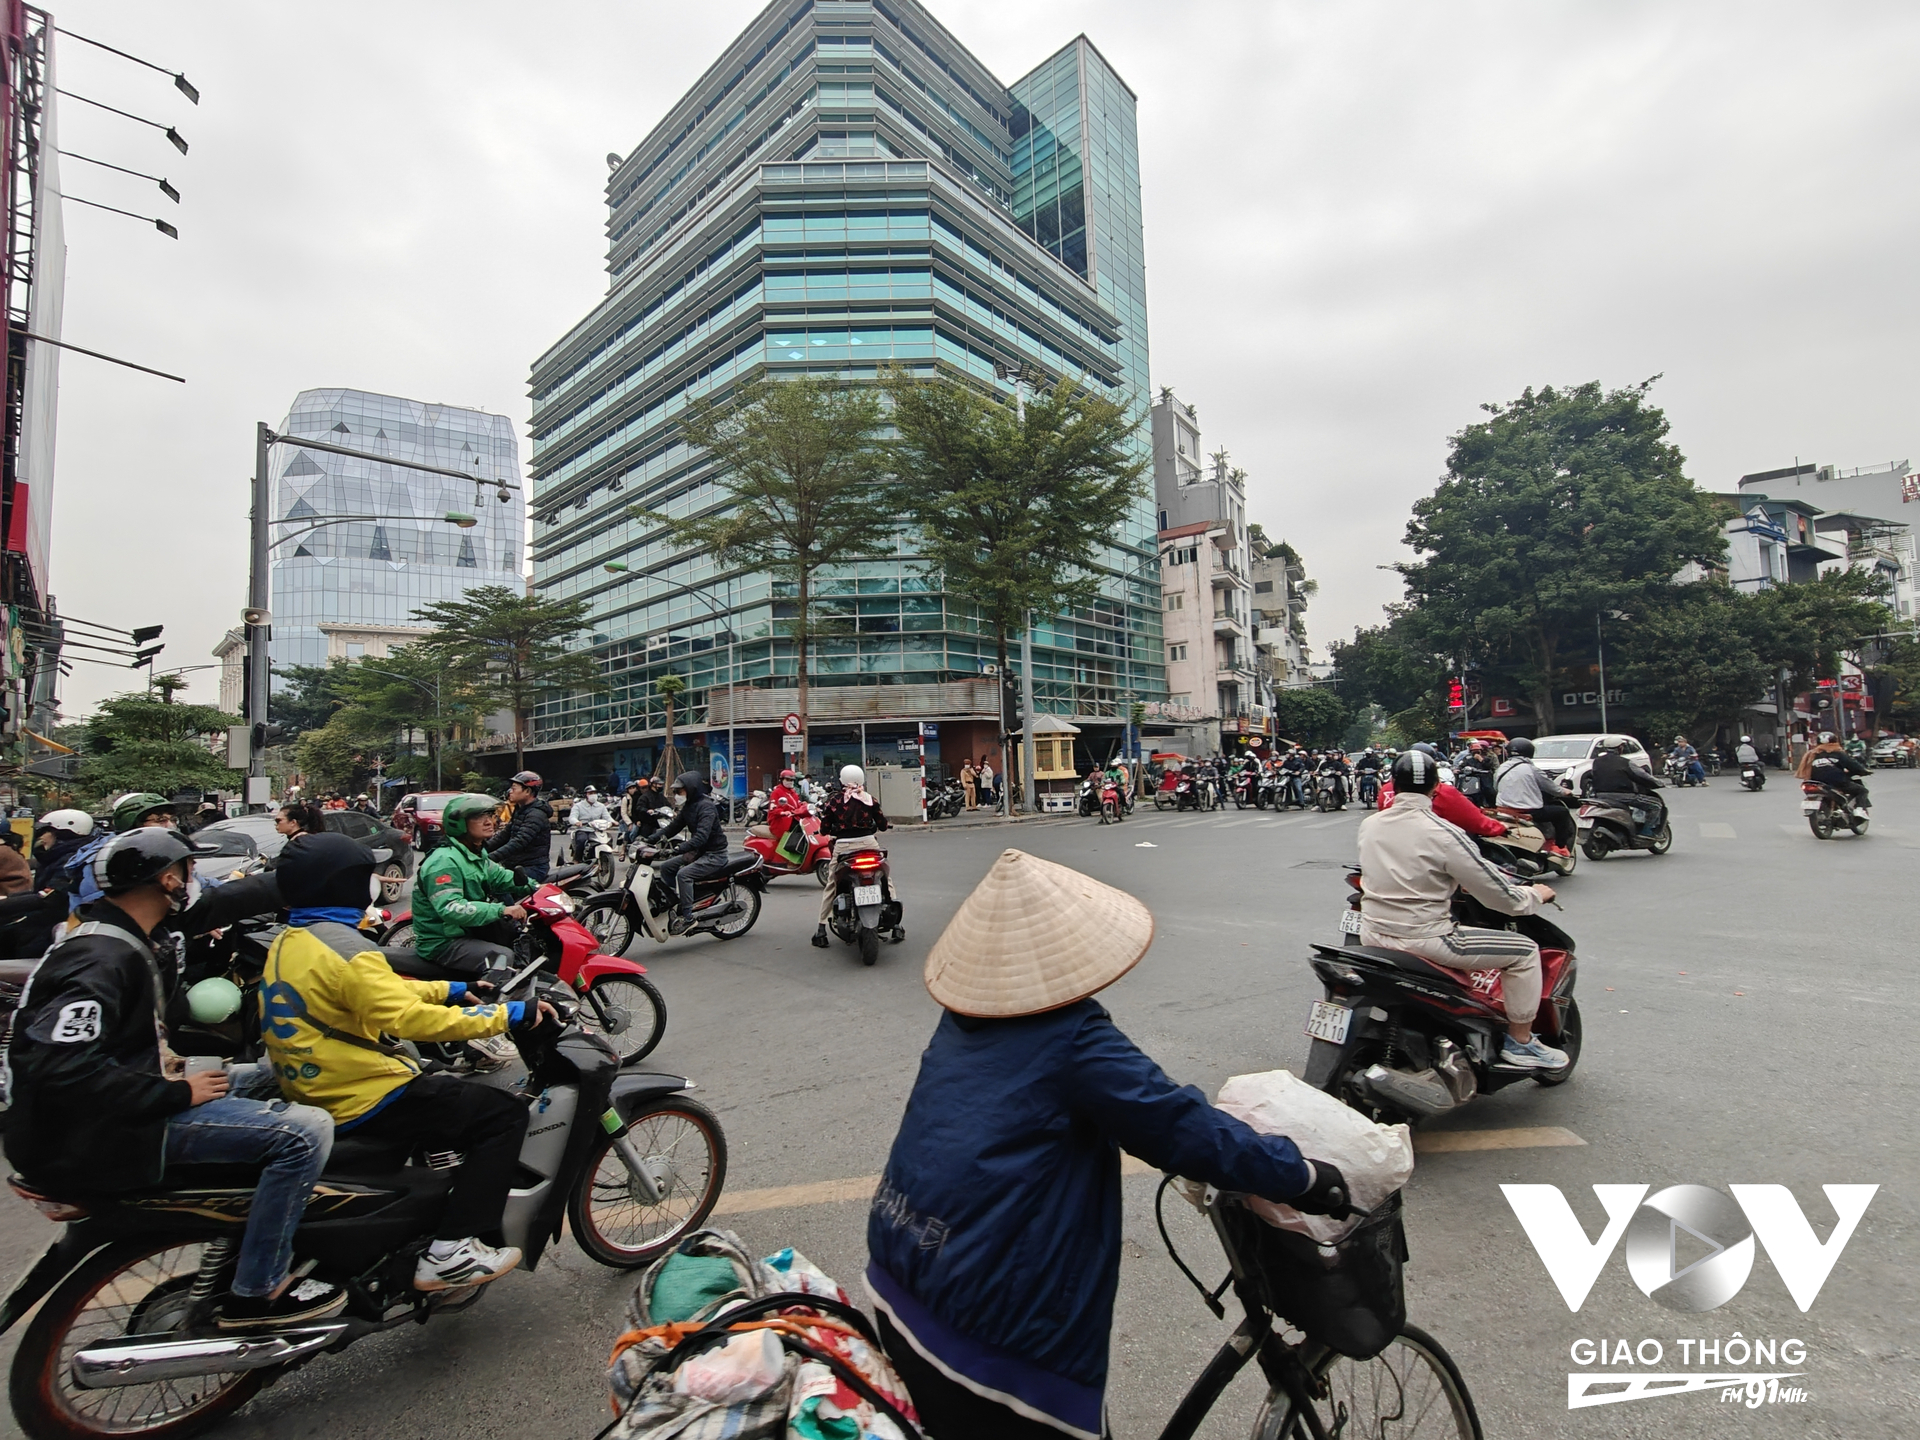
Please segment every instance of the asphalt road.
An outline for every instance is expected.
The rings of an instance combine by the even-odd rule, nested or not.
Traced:
[[[1563,924],[1579,941],[1586,1048],[1577,1076],[1560,1089],[1514,1086],[1428,1127],[1502,1145],[1554,1126],[1581,1144],[1424,1152],[1408,1193],[1410,1317],[1440,1338],[1462,1366],[1491,1437],[1708,1435],[1911,1436],[1920,1425],[1913,1340],[1900,1328],[1916,1311],[1916,1100],[1913,894],[1920,839],[1920,774],[1882,774],[1872,834],[1821,842],[1809,835],[1787,777],[1752,795],[1730,778],[1674,796],[1675,850],[1586,863],[1562,886]],[[756,931],[736,944],[680,943],[643,956],[669,1001],[669,1033],[649,1064],[691,1075],[726,1127],[731,1157],[723,1223],[764,1253],[792,1243],[854,1290],[864,1263],[866,1179],[880,1171],[936,1010],[919,981],[927,945],[1000,848],[1015,844],[1134,891],[1154,910],[1158,935],[1147,960],[1103,996],[1121,1026],[1174,1076],[1213,1092],[1232,1074],[1304,1066],[1303,1016],[1320,989],[1302,959],[1309,939],[1332,939],[1360,814],[1170,816],[1145,811],[1117,829],[1073,820],[899,835],[890,848],[907,907],[907,939],[866,971],[846,948],[810,949],[818,892],[808,881],[777,882]],[[589,1437],[606,1421],[605,1358],[634,1282],[561,1243],[534,1274],[509,1277],[470,1312],[366,1341],[271,1388],[218,1434],[229,1437]],[[1882,1186],[1811,1310],[1802,1314],[1764,1253],[1735,1298],[1710,1314],[1678,1315],[1641,1294],[1616,1250],[1578,1314],[1569,1312],[1498,1189],[1502,1181],[1558,1185],[1591,1238],[1605,1221],[1590,1184],[1787,1184],[1823,1240],[1835,1222],[1822,1183]],[[1127,1216],[1110,1401],[1116,1440],[1153,1437],[1225,1332],[1165,1258],[1151,1215],[1152,1176],[1126,1180]],[[1566,1376],[1574,1370],[1679,1370],[1678,1339],[1731,1337],[1804,1340],[1803,1403],[1745,1408],[1709,1391],[1569,1411]],[[0,1266],[23,1268],[53,1231],[24,1205],[0,1198]],[[1663,1342],[1665,1364],[1573,1364],[1569,1348],[1580,1338]],[[1204,1436],[1245,1436],[1260,1397],[1250,1369],[1217,1409]],[[1197,1217],[1171,1205],[1169,1225],[1196,1271],[1211,1279],[1225,1268]]]

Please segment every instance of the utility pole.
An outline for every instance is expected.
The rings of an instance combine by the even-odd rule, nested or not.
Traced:
[[[1604,640],[1600,613],[1596,611],[1596,634],[1598,661],[1599,704],[1602,733],[1609,732],[1607,708],[1607,690],[1604,666]]]
[[[270,621],[269,570],[270,491],[269,454],[272,433],[265,422],[256,422],[256,464],[253,478],[248,612],[245,616],[248,646],[247,659],[246,713],[254,736],[262,736],[268,720],[270,677],[269,634]],[[264,743],[251,744],[245,800],[249,805],[266,803]]]
[[[1037,813],[1038,807],[1035,792],[1035,718],[1033,687],[1033,662],[1032,653],[1033,613],[1028,610],[1021,643],[1021,678],[1023,718],[1021,751],[1022,789],[1025,813]]]

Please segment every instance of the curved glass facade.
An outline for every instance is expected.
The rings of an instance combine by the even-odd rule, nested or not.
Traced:
[[[326,664],[329,644],[322,626],[389,628],[414,626],[417,609],[482,586],[524,587],[525,514],[520,490],[501,504],[493,481],[521,482],[513,423],[505,416],[351,390],[301,391],[278,431],[367,452],[365,460],[280,443],[270,450],[276,545],[271,566],[272,662],[276,675],[287,666]],[[473,472],[476,484],[406,468],[401,460]],[[474,516],[478,524],[462,529],[444,519],[448,512]],[[310,528],[308,523],[340,516],[379,517]]]
[[[662,727],[650,681],[669,668],[687,677],[694,727],[710,687],[732,681],[785,687],[794,684],[794,648],[780,627],[789,599],[766,575],[723,570],[628,513],[635,501],[676,516],[705,513],[722,502],[709,466],[683,443],[677,419],[689,399],[720,392],[755,369],[869,379],[891,364],[1009,394],[995,366],[1076,379],[1125,400],[1144,421],[1149,390],[1134,99],[1089,43],[1077,40],[1012,88],[1000,83],[917,3],[816,3],[770,6],[609,179],[609,296],[533,366],[533,558],[538,593],[589,599],[607,693],[551,697],[536,715],[536,744],[553,745],[644,736]],[[939,593],[903,541],[895,556],[840,568],[816,587],[839,633],[814,642],[810,682],[818,686],[920,684],[979,678],[996,643],[964,596]],[[1035,635],[1035,690],[1042,709],[1117,724],[1128,702],[1166,693],[1150,489],[1104,557],[1105,595],[1085,612],[1044,619]]]

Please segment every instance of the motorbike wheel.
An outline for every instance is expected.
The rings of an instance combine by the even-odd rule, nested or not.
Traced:
[[[858,946],[860,958],[863,965],[869,967],[876,965],[879,954],[879,942],[877,929],[863,926],[859,931]]]
[[[822,889],[826,888],[831,882],[833,863],[831,856],[820,858],[811,871]]]
[[[624,955],[634,936],[635,926],[622,901],[623,895],[616,893],[595,897],[581,906],[576,917],[594,938],[600,953],[616,957]]]
[[[1582,852],[1589,861],[1596,862],[1603,860],[1610,852],[1610,848],[1605,841],[1597,835],[1591,835],[1581,845]]]
[[[1829,806],[1823,802],[1817,811],[1807,817],[1814,837],[1824,840],[1832,837],[1833,830],[1833,817]]]
[[[590,1153],[568,1202],[568,1220],[575,1239],[591,1258],[614,1269],[635,1269],[652,1262],[705,1222],[721,1193],[727,1169],[726,1141],[717,1118],[697,1100],[676,1096],[655,1101],[633,1117],[626,1129],[663,1194],[660,1202],[650,1203],[634,1190],[633,1180],[610,1135],[601,1134]]]
[[[1111,802],[1103,802],[1102,809],[1102,823],[1118,823],[1120,818],[1117,806]]]
[[[44,1302],[19,1344],[10,1371],[10,1400],[21,1430],[34,1440],[60,1440],[92,1436],[183,1437],[199,1433],[236,1411],[278,1372],[270,1369],[166,1380],[144,1385],[86,1389],[71,1374],[72,1355],[84,1347],[128,1335],[160,1335],[178,1328],[185,1318],[189,1293],[204,1247],[155,1236],[113,1244],[91,1257],[62,1282]]]
[[[1177,803],[1165,792],[1156,790],[1154,797],[1155,808],[1163,810],[1173,806]]]
[[[609,1042],[623,1067],[645,1057],[656,1047],[664,1033],[666,1018],[665,1000],[649,979],[639,975],[606,975],[595,981],[584,995],[577,1017],[582,1026]]]
[[[1654,837],[1647,847],[1650,853],[1657,855],[1663,855],[1669,852],[1672,846],[1673,836],[1670,819],[1663,822],[1660,832]]]
[[[1582,1024],[1577,1000],[1569,1000],[1566,1012],[1562,1019],[1561,1034],[1553,1045],[1568,1055],[1568,1065],[1556,1070],[1536,1073],[1533,1078],[1539,1085],[1552,1086],[1562,1084],[1570,1078],[1578,1062],[1582,1044]]]
[[[597,858],[592,874],[593,888],[602,891],[614,889],[617,865],[613,856],[610,852]]]
[[[394,926],[380,939],[381,948],[415,948],[415,940],[412,920],[406,920]]]
[[[761,895],[753,885],[732,884],[723,898],[715,903],[718,909],[738,903],[743,907],[741,914],[731,916],[714,926],[713,932],[718,939],[725,941],[739,938],[752,929],[761,912]]]
[[[375,871],[381,886],[381,899],[383,903],[391,905],[400,898],[406,883],[405,867],[397,861],[390,861]]]
[[[1850,826],[1854,836],[1863,836],[1867,831],[1870,821],[1870,817],[1855,814],[1851,819]]]

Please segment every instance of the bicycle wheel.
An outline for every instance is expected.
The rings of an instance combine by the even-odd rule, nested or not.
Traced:
[[[1326,1433],[1358,1437],[1386,1437],[1401,1440],[1483,1440],[1483,1432],[1472,1399],[1454,1361],[1429,1334],[1409,1324],[1381,1354],[1368,1361],[1355,1361],[1329,1351],[1312,1369],[1327,1391],[1315,1401],[1316,1413]],[[1309,1440],[1313,1433],[1284,1390],[1274,1389],[1263,1406],[1252,1433],[1254,1440]]]

